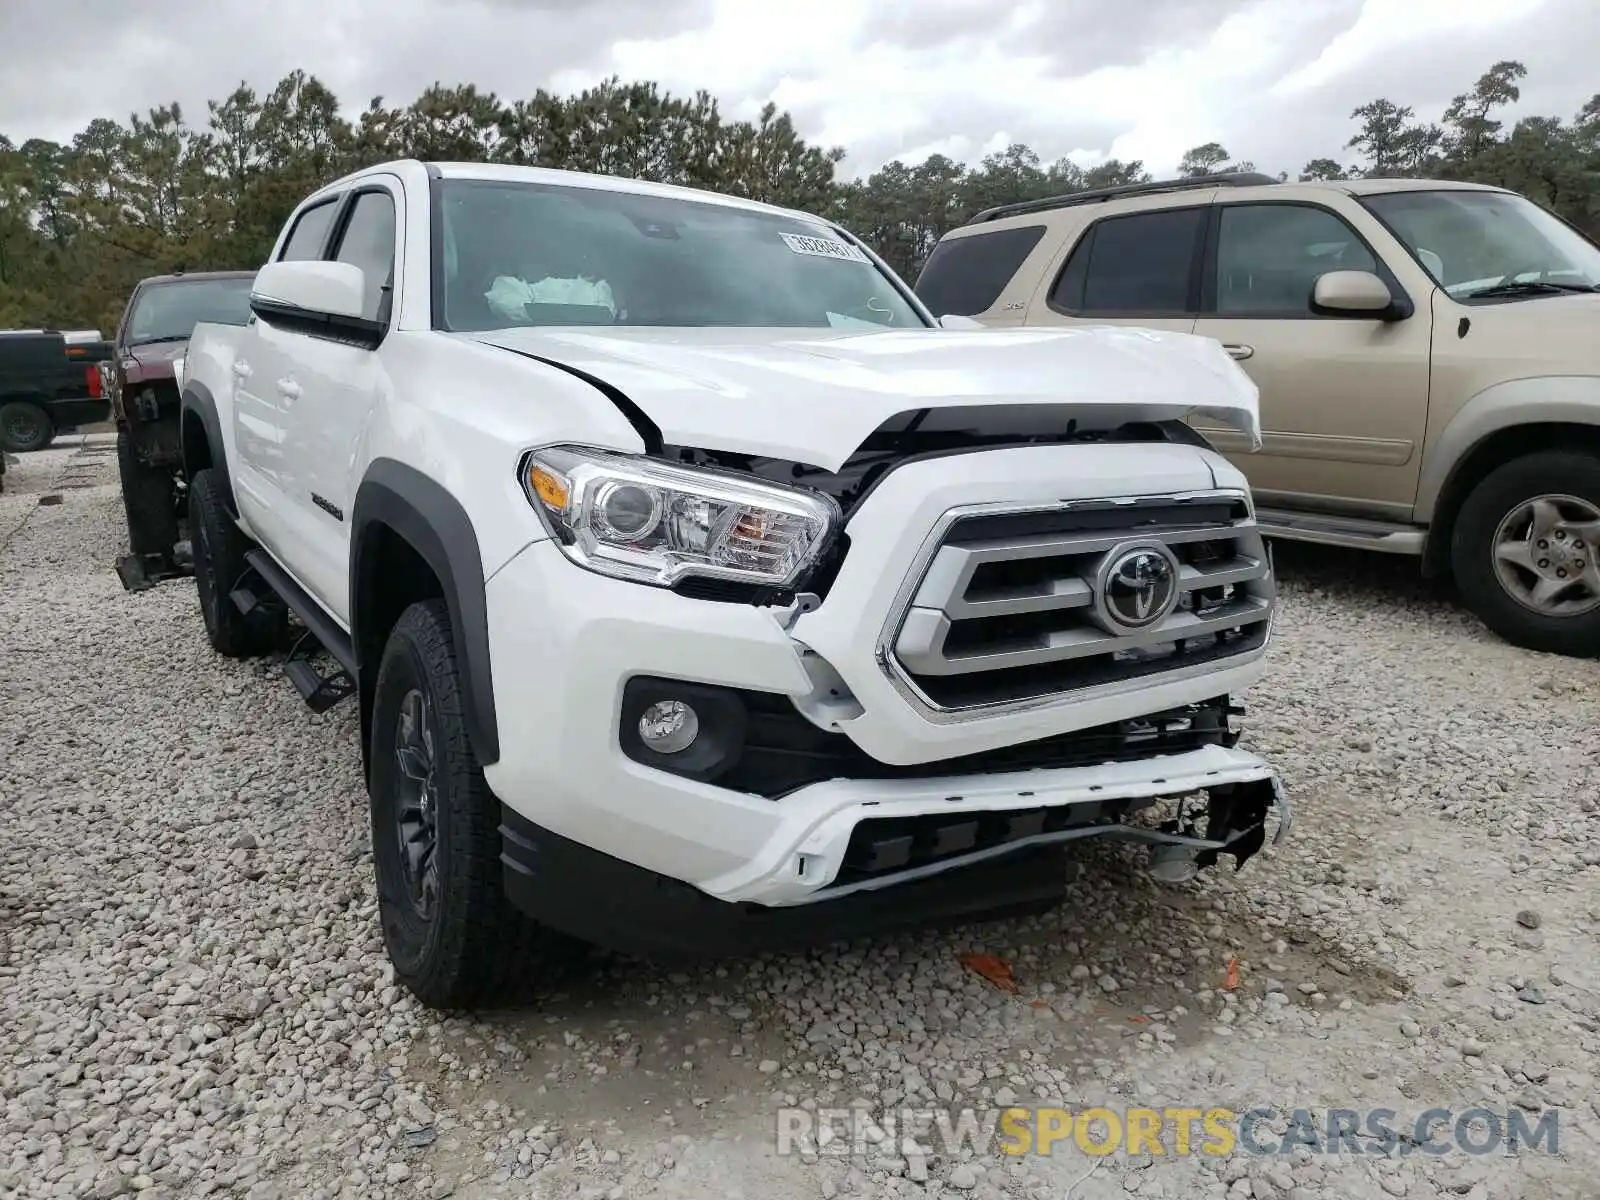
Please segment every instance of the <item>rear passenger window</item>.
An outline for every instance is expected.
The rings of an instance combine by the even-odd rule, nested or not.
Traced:
[[[321,258],[328,232],[338,207],[337,200],[333,199],[306,210],[297,218],[278,261],[313,261]]]
[[[943,240],[934,250],[918,279],[914,291],[936,317],[947,315],[974,316],[991,308],[1044,234],[1046,227],[1039,225],[1003,229]]]
[[[1072,252],[1048,299],[1052,308],[1076,314],[1151,315],[1186,314],[1196,310],[1189,297],[1207,209],[1186,207],[1105,219],[1093,224]]]

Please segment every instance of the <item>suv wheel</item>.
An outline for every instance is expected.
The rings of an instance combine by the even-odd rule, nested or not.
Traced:
[[[1457,519],[1452,545],[1453,573],[1467,603],[1488,626],[1516,646],[1578,657],[1600,653],[1600,456],[1551,450],[1516,459],[1492,471],[1468,496]]]
[[[233,603],[230,593],[249,568],[244,556],[251,545],[225,507],[216,473],[209,468],[197,472],[188,485],[188,511],[195,581],[208,639],[217,652],[231,658],[244,658],[267,652],[281,643],[287,624],[286,612],[278,605],[262,604],[247,616]]]
[[[499,805],[489,788],[465,730],[459,676],[446,606],[437,600],[412,604],[401,616],[390,635],[379,666],[373,702],[369,782],[372,839],[380,920],[386,947],[398,979],[424,1004],[436,1008],[471,1007],[493,999],[503,989],[510,971],[537,965],[536,958],[555,938],[510,907],[501,888]]]
[[[157,555],[170,559],[179,535],[174,479],[171,471],[152,467],[140,461],[133,449],[131,434],[125,429],[119,429],[117,436],[117,455],[121,488],[127,523],[131,553],[138,556]]]
[[[54,439],[55,431],[49,415],[39,405],[25,401],[14,401],[0,406],[0,449],[16,452],[27,452],[45,449]]]

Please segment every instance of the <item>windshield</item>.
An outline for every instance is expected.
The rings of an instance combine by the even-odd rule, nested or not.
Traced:
[[[1522,196],[1496,192],[1441,190],[1437,191],[1404,191],[1363,197],[1364,204],[1394,231],[1442,287],[1456,299],[1470,299],[1478,293],[1517,284],[1528,285],[1514,290],[1517,295],[1557,294],[1567,290],[1593,290],[1600,286],[1600,249],[1554,216]]]
[[[441,220],[436,277],[442,278],[442,310],[435,318],[443,329],[467,331],[533,326],[763,327],[865,329],[920,327],[927,325],[893,281],[860,251],[820,222],[705,202],[605,190],[516,182],[453,180],[441,184]]]
[[[149,285],[141,289],[128,323],[127,344],[131,346],[153,342],[187,340],[198,322],[243,326],[250,316],[249,299],[253,278],[249,275],[234,278],[172,282]]]

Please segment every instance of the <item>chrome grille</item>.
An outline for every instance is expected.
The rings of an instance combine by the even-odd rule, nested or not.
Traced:
[[[1243,494],[1224,492],[1073,504],[1043,510],[960,513],[949,521],[893,634],[892,655],[903,678],[935,709],[954,710],[1039,698],[1214,663],[1263,648],[1275,597],[1269,555]]]

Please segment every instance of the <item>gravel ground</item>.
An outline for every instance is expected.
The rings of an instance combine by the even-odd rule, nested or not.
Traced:
[[[1280,765],[1297,806],[1296,836],[1235,874],[1216,870],[1179,889],[1148,883],[1128,848],[1088,851],[1069,906],[1047,917],[674,973],[603,957],[570,966],[528,1007],[448,1020],[420,1009],[394,987],[377,935],[353,710],[313,716],[269,665],[225,663],[206,649],[192,583],[126,595],[110,567],[124,539],[110,440],[96,435],[18,460],[0,512],[0,1196],[699,1197],[1201,1197],[1523,1197],[1538,1200],[1600,1196],[1600,665],[1514,651],[1415,581],[1410,564],[1280,547],[1286,597],[1269,679],[1249,696],[1249,743]],[[1275,1109],[1278,1132],[1292,1109],[1392,1109],[1402,1129],[1427,1108],[1559,1114],[1559,1152],[1212,1155],[1087,1155],[1067,1140],[1048,1156],[1015,1157],[884,1129],[886,1111],[1036,1104]],[[779,1109],[856,1108],[861,1143],[842,1137],[778,1154]],[[961,962],[969,950],[1009,963],[1018,990],[999,990]]]

